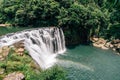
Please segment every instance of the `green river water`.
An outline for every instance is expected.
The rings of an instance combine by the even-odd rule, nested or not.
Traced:
[[[67,70],[68,74],[68,78],[71,80],[120,80],[120,56],[116,55],[115,52],[114,52],[110,50],[104,50],[90,46],[86,46],[80,45],[76,47],[72,47],[68,49],[67,50],[65,54],[61,55],[57,58],[59,58],[58,64]]]

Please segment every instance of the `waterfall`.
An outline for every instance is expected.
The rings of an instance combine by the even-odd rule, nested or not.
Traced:
[[[0,47],[7,46],[9,46],[13,44],[22,40],[24,41],[24,43],[25,49],[29,51],[29,54],[36,62],[42,69],[46,69],[50,67],[55,64],[56,60],[56,56],[60,53],[61,53],[65,52],[66,48],[65,47],[65,43],[63,31],[59,28],[54,27],[51,27],[47,28],[39,28],[26,30],[14,33],[6,34],[8,35],[2,36],[0,38]]]

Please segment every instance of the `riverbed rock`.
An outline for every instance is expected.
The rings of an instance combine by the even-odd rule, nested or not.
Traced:
[[[92,42],[94,42],[93,45],[93,46],[98,47],[103,49],[107,49],[106,45],[105,47],[106,42],[107,41],[102,38],[97,39],[99,38],[93,38],[94,41]]]
[[[2,80],[23,80],[25,77],[22,73],[18,72],[14,72],[9,74]]]
[[[103,45],[101,48],[105,50],[109,49],[109,48]]]
[[[116,40],[112,40],[111,43],[112,44],[116,44],[120,43],[120,40],[118,39],[114,39]]]
[[[104,49],[112,49],[112,50],[117,52],[120,53],[120,40],[118,39],[113,40],[108,42],[108,41],[102,38],[93,38],[91,39],[93,43],[93,46],[98,47]]]

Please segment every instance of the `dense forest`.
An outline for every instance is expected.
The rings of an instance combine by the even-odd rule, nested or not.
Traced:
[[[117,55],[120,55],[120,0],[0,0],[0,80],[120,80],[119,74],[120,64],[120,57],[113,54],[111,54],[115,53],[106,49],[111,49],[115,51]],[[90,44],[91,42],[93,46],[79,45],[78,44]],[[60,52],[65,53],[65,55],[56,54]],[[23,31],[22,30],[32,28],[31,30]],[[104,50],[99,49],[92,46],[98,47],[104,49]],[[22,31],[21,33],[13,33],[18,31]],[[66,40],[67,50],[66,52],[65,42]],[[41,27],[51,27],[46,29]],[[12,32],[13,34],[4,35]],[[16,79],[16,75],[18,75],[18,79]],[[52,68],[51,66],[55,63],[55,64]],[[63,39],[65,34],[65,40]],[[9,44],[7,43],[12,43],[13,45]],[[14,77],[10,77],[11,74]],[[38,28],[34,30],[33,28]],[[45,35],[47,31],[47,36]],[[13,37],[10,35],[15,35]],[[37,29],[40,28],[41,30]],[[73,46],[77,45],[79,46]],[[64,36],[63,34],[64,31]],[[13,44],[12,42],[13,39]]]
[[[54,26],[61,27],[64,31],[66,38],[67,43],[71,43],[72,42],[73,44],[84,43],[89,42],[90,37],[96,36],[99,37],[103,37],[110,40],[113,39],[119,39],[120,37],[120,0],[0,0],[0,23],[3,24],[11,24],[12,26],[27,27],[31,26],[34,27],[39,27]]]

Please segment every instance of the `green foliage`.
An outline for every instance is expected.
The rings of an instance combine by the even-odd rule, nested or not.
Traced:
[[[0,37],[2,35],[6,35],[4,34],[15,32],[19,31],[30,28],[28,27],[0,27]]]
[[[8,74],[14,72],[22,72],[25,76],[25,80],[67,80],[66,75],[66,74],[65,70],[60,67],[56,66],[53,67],[43,71],[44,70],[40,70],[34,62],[30,56],[29,56],[27,51],[24,52],[26,53],[22,56],[20,56],[16,53],[15,53],[13,48],[12,47],[9,53],[9,54],[4,61],[0,61],[0,70],[5,70],[4,74],[0,75],[0,79],[2,79]]]
[[[106,37],[109,39],[120,39],[120,22],[119,24],[115,24],[111,25],[109,30],[107,32]]]
[[[5,77],[5,75],[6,75],[12,72],[18,72],[16,71],[21,72],[25,75],[25,79],[26,78],[31,75],[37,73],[35,71],[31,66],[32,58],[28,55],[25,54],[24,56],[20,56],[16,54],[15,53],[12,49],[11,49],[9,54],[4,61],[0,61],[0,69],[4,69],[5,71],[2,77],[0,74],[0,78]]]
[[[64,31],[66,38],[66,40],[71,40],[70,42],[88,42],[90,37],[95,35],[99,37],[101,36],[105,36],[106,35],[106,31],[110,29],[109,27],[116,24],[116,23],[120,23],[120,0],[27,0],[29,1],[23,0],[1,0],[0,5],[1,3],[0,10],[0,23],[10,23],[14,25],[23,26],[31,26],[35,27],[48,26],[55,26],[62,27]],[[71,38],[72,36],[72,40]]]
[[[69,80],[66,78],[66,74],[65,70],[60,67],[56,66],[55,66],[51,68],[41,72],[36,75],[34,75],[28,78],[27,80]]]

